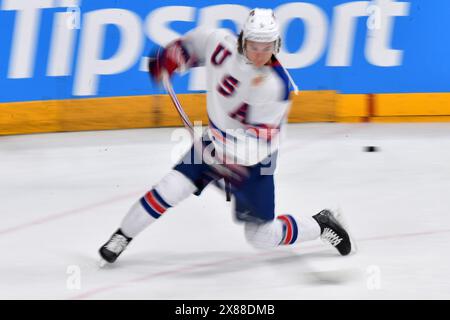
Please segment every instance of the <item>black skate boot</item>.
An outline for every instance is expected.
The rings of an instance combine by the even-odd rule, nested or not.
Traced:
[[[321,230],[321,238],[335,247],[339,252],[343,256],[347,255],[351,252],[352,248],[352,244],[349,235],[342,225],[336,218],[331,211],[327,210],[323,210],[312,217],[318,222]]]
[[[130,243],[132,239],[124,235],[119,228],[111,237],[99,250],[100,255],[106,262],[113,263],[118,257],[126,248],[129,243]],[[103,265],[103,263],[100,264]]]

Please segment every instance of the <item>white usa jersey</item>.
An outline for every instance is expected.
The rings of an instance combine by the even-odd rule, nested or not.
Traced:
[[[225,29],[208,29],[198,28],[184,35],[181,43],[198,66],[206,66],[207,78],[207,111],[209,119],[208,133],[215,146],[216,154],[225,159],[233,161],[243,165],[253,165],[260,162],[279,149],[279,132],[282,125],[285,121],[291,104],[290,98],[289,79],[285,71],[274,56],[269,64],[257,69],[249,60],[237,51],[237,37]]]

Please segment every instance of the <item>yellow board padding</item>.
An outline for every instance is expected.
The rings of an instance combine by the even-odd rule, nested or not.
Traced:
[[[177,96],[184,110],[189,117],[192,122],[200,121],[204,125],[208,125],[208,118],[206,108],[206,98],[205,94],[179,94]],[[160,126],[166,127],[183,126],[183,122],[181,121],[180,117],[172,103],[169,96],[164,96],[168,99],[160,104],[159,118]]]
[[[408,123],[431,122],[450,122],[450,115],[446,116],[436,116],[432,115],[430,116],[389,116],[375,117],[371,117],[371,118],[370,122],[377,123]]]
[[[361,117],[355,116],[353,117],[337,117],[335,121],[335,122],[348,123],[356,123],[367,122],[367,117]]]
[[[136,96],[40,101],[5,103],[0,103],[0,135],[49,132],[119,129],[182,126],[182,123],[168,95],[147,95],[145,96]],[[305,122],[360,122],[364,121],[383,122],[421,122],[450,121],[450,93],[379,94],[372,95],[372,100],[365,94],[340,94],[334,91],[300,91],[298,96],[291,92],[293,103],[288,119],[290,123]],[[207,125],[206,102],[205,94],[180,94],[178,97],[190,119]]]
[[[334,122],[336,118],[336,106],[338,99],[337,91],[328,91],[324,90],[322,91],[299,91],[298,96],[293,92],[291,92],[292,105],[288,119],[290,123],[309,122]]]
[[[361,117],[368,117],[368,96],[365,94],[339,94],[338,96],[336,108],[336,117],[342,119],[358,119]]]
[[[445,115],[450,115],[450,93],[446,92],[447,93],[413,93],[391,94],[376,94],[376,110],[375,115],[378,116],[430,116],[434,115],[438,116]]]
[[[177,115],[167,95],[150,95],[142,96],[98,98],[63,100],[20,102],[0,104],[0,134],[17,134],[30,133],[76,131],[158,127],[182,125],[181,121]],[[189,97],[191,101],[203,100],[203,95],[189,95],[199,97]],[[188,108],[194,115],[201,111],[194,110],[193,104]],[[180,100],[187,99],[180,94]]]
[[[34,133],[97,130],[179,126],[183,125],[168,95],[148,95],[146,96],[135,96],[62,100],[37,101],[4,103],[0,103],[0,135]],[[294,102],[289,117],[289,122],[324,121],[333,121],[336,97],[336,93],[331,91],[304,91],[297,96],[293,95]],[[208,123],[205,94],[181,94],[177,96],[186,112],[192,121],[200,121],[204,124]]]

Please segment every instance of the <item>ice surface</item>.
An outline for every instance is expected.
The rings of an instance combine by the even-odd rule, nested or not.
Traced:
[[[0,299],[352,299],[450,299],[450,123],[430,124],[290,124],[281,150],[276,178],[276,205],[278,214],[312,215],[324,208],[340,208],[359,246],[359,253],[346,257],[339,256],[335,250],[319,240],[269,251],[256,251],[245,242],[242,226],[233,222],[230,205],[219,191],[210,186],[200,197],[191,196],[138,236],[116,264],[99,269],[97,250],[118,226],[129,207],[172,167],[175,150],[179,143],[170,139],[174,128],[47,134],[0,137]],[[380,152],[364,152],[363,148],[370,145],[379,146]]]

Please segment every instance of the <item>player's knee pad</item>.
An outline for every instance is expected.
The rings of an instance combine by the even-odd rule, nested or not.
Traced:
[[[267,249],[275,247],[279,245],[282,239],[282,226],[279,220],[275,220],[269,222],[263,223],[259,223],[249,222],[245,223],[245,236],[248,242],[253,246],[258,249]]]
[[[196,189],[195,185],[185,176],[177,170],[171,170],[163,179],[154,186],[154,188],[158,193],[170,206],[174,206],[186,198],[193,193]]]

